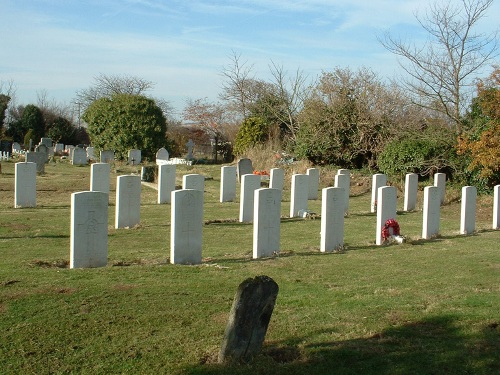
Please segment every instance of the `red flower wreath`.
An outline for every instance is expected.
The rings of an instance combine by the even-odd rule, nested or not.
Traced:
[[[384,241],[388,239],[391,235],[390,233],[389,228],[393,228],[393,233],[392,235],[397,236],[401,235],[400,234],[400,227],[397,221],[393,219],[388,219],[385,223],[384,227],[382,229],[382,238]]]

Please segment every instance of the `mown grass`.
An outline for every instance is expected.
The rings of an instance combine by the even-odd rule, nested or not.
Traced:
[[[408,242],[401,245],[375,246],[375,216],[369,212],[369,187],[363,178],[350,200],[350,213],[345,222],[345,250],[334,254],[319,253],[320,219],[288,219],[289,190],[283,194],[280,257],[252,260],[252,225],[236,223],[239,203],[218,203],[219,166],[196,166],[188,172],[201,173],[208,177],[206,184],[203,237],[203,264],[198,266],[169,265],[170,205],[156,205],[156,190],[143,185],[141,200],[141,224],[131,229],[114,230],[114,192],[116,175],[138,171],[119,164],[113,168],[109,215],[109,260],[107,268],[69,270],[70,193],[89,189],[89,167],[74,167],[64,162],[48,165],[44,176],[37,177],[37,207],[33,209],[13,209],[14,163],[3,162],[0,180],[0,254],[0,374],[85,373],[196,374],[500,374],[500,266],[499,231],[491,230],[492,198],[485,195],[478,200],[477,232],[470,236],[459,235],[459,193],[450,190],[441,212],[441,235],[432,241],[421,240],[422,212],[400,213],[397,219]],[[263,274],[270,276],[278,283],[280,290],[262,354],[249,365],[220,365],[215,362],[236,288],[245,278]],[[320,201],[310,201],[310,208],[320,214]],[[178,166],[178,185],[187,168]]]

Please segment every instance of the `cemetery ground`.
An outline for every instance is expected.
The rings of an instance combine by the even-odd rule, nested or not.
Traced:
[[[112,166],[109,218],[109,254],[107,267],[90,269],[69,269],[70,235],[70,193],[89,190],[90,166],[77,167],[63,161],[47,165],[43,176],[37,176],[37,208],[14,209],[14,162],[3,162],[0,178],[0,374],[84,373],[204,374],[500,374],[500,232],[491,230],[493,196],[478,196],[476,234],[460,236],[460,190],[448,188],[446,201],[441,210],[440,236],[431,240],[421,240],[423,182],[419,187],[417,210],[409,213],[398,212],[397,218],[406,243],[375,246],[376,215],[370,212],[370,177],[356,174],[345,224],[345,249],[334,253],[320,254],[320,219],[288,218],[290,200],[289,179],[283,194],[281,232],[281,251],[278,257],[252,260],[252,224],[237,223],[239,202],[219,203],[220,166],[177,166],[177,186],[185,173],[200,173],[206,176],[204,200],[203,264],[195,266],[169,264],[170,204],[157,205],[157,190],[142,185],[140,225],[129,229],[114,229],[114,215],[116,176],[139,171],[138,167]],[[280,289],[261,355],[250,364],[222,365],[216,362],[234,295],[244,278],[268,275],[278,283]],[[321,189],[333,183],[333,173],[322,171]],[[309,209],[320,214],[321,201],[309,201]],[[398,188],[398,210],[403,208],[403,192]]]

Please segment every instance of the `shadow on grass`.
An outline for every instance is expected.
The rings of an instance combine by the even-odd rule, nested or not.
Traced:
[[[290,338],[282,342],[266,343],[261,354],[251,364],[231,365],[223,365],[211,362],[210,358],[216,358],[215,354],[200,360],[199,364],[187,368],[181,373],[190,375],[255,374],[284,374],[288,375],[301,374],[466,374],[500,374],[500,331],[498,322],[486,323],[478,334],[464,335],[456,325],[457,318],[449,316],[437,316],[396,327],[389,328],[370,337],[341,341],[324,341],[314,342],[312,337],[298,337]],[[318,336],[329,332],[317,332]]]

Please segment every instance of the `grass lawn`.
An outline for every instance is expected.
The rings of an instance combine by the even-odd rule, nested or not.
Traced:
[[[196,266],[169,265],[170,205],[157,205],[157,191],[143,185],[141,196],[141,224],[131,229],[114,229],[116,176],[139,171],[127,166],[115,165],[112,169],[109,217],[109,258],[107,268],[69,270],[70,214],[70,193],[89,189],[90,168],[73,166],[62,160],[46,166],[46,174],[37,177],[37,208],[14,209],[14,162],[2,162],[0,181],[0,374],[98,373],[160,374],[500,374],[500,231],[491,230],[493,201],[491,196],[479,196],[477,206],[477,233],[467,236],[460,235],[460,192],[449,190],[441,214],[441,235],[433,240],[421,240],[423,183],[420,187],[417,210],[409,213],[399,212],[397,219],[407,240],[403,245],[375,246],[376,216],[370,212],[370,178],[357,175],[350,201],[350,214],[345,220],[345,249],[340,253],[320,254],[320,219],[289,219],[289,184],[283,195],[280,256],[252,261],[252,225],[238,223],[239,202],[219,203],[220,166],[177,166],[177,185],[185,173],[200,173],[206,175],[203,238],[203,264]],[[280,290],[262,354],[248,365],[218,365],[216,361],[234,294],[244,278],[269,275],[278,283]],[[309,208],[320,214],[322,203],[318,201],[309,201]],[[403,194],[399,189],[398,208],[403,208]],[[323,178],[320,189],[329,185]]]

